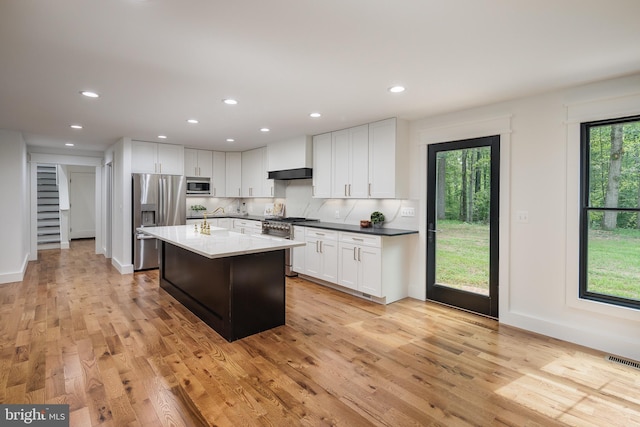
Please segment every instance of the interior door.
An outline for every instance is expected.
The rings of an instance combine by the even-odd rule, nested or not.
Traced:
[[[70,231],[69,235],[71,239],[88,238],[95,238],[95,172],[91,173],[83,172],[70,172],[69,198],[70,202]]]
[[[427,299],[439,302],[492,317],[498,318],[498,285],[499,157],[500,153],[499,136],[487,137],[429,145],[428,150],[427,216]]]

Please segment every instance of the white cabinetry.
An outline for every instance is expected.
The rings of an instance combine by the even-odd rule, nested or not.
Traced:
[[[409,183],[408,164],[409,158],[408,135],[408,127],[407,122],[393,118],[369,124],[368,165],[369,186],[368,197],[373,198],[400,198],[407,197],[409,192]]]
[[[206,150],[188,149],[184,148],[184,172],[185,176],[207,178],[211,179],[213,174],[213,152]]]
[[[313,160],[312,197],[319,198],[331,198],[332,163],[332,133],[327,133],[313,136]]]
[[[133,173],[150,173],[180,175],[184,175],[184,161],[183,163],[184,150],[182,146],[170,144],[163,144],[141,141],[131,141],[132,164],[131,169]]]
[[[305,274],[326,281],[336,283],[338,270],[337,247],[337,232],[331,230],[307,228],[305,234],[306,247],[305,248]]]
[[[332,168],[333,174],[331,198],[368,198],[368,163],[369,151],[368,147],[369,141],[368,135],[369,129],[368,124],[335,132],[332,132]]]
[[[292,248],[293,257],[292,264],[292,270],[298,273],[305,274],[305,254],[306,246],[301,246]],[[299,226],[293,226],[293,240],[297,242],[306,242],[306,237],[305,233],[306,231],[305,227]]]
[[[212,167],[213,169],[212,173],[211,186],[211,197],[226,197],[226,157],[225,152],[214,151],[212,154]]]
[[[240,152],[227,152],[225,157],[226,173],[226,186],[225,197],[241,197],[242,167],[242,157]]]
[[[263,162],[264,148],[259,148],[242,152],[242,173],[241,177],[242,197],[263,197],[263,185],[266,178],[262,176],[264,171]]]
[[[382,260],[381,237],[356,234],[352,233],[340,233],[339,239],[338,282],[339,285],[378,297],[383,297],[382,288],[382,281],[381,270]]]
[[[260,221],[252,220],[237,219],[233,219],[233,231],[239,232],[243,234],[261,234],[262,229]]]

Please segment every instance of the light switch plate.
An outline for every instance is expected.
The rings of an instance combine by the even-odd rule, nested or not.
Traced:
[[[415,208],[411,207],[403,207],[405,208],[401,208],[401,216],[404,217],[414,217],[415,215]]]

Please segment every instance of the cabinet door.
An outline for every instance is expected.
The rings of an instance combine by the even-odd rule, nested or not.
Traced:
[[[358,286],[358,273],[359,263],[357,259],[357,251],[358,247],[352,244],[344,243],[340,243],[339,248],[338,283],[339,285],[356,290]]]
[[[331,153],[332,158],[331,167],[333,177],[332,182],[331,198],[344,198],[348,197],[349,174],[350,160],[349,155],[350,151],[349,142],[349,130],[344,130],[331,133],[332,140]]]
[[[197,158],[198,176],[212,179],[213,172],[213,166],[212,168],[213,161],[213,152],[206,150],[197,150]]]
[[[242,166],[241,153],[239,152],[226,152],[226,197],[241,197]]]
[[[216,197],[226,197],[226,156],[224,152],[216,151],[212,153],[212,169],[211,192],[211,196]]]
[[[363,125],[349,129],[349,141],[350,151],[349,155],[350,161],[350,176],[348,190],[348,197],[355,198],[368,198],[368,183],[369,185],[368,174],[369,170],[368,165],[369,148],[368,125]]]
[[[359,291],[378,297],[383,297],[382,293],[381,270],[381,248],[376,248],[364,246],[358,248],[358,258],[360,266],[360,282],[358,288]]]
[[[184,175],[184,150],[182,146],[170,144],[157,144],[158,161],[159,167],[158,173],[177,175]]]
[[[338,254],[337,241],[322,239],[320,242],[320,248],[322,261],[322,274],[320,278],[330,282],[337,283],[338,269]]]
[[[198,150],[192,149],[188,149],[184,148],[184,172],[185,176],[194,177],[198,177]]]
[[[321,263],[321,255],[319,251],[319,239],[312,237],[306,237],[305,256],[305,274],[310,276],[319,278],[322,276],[321,271],[322,266]]]
[[[255,149],[242,152],[241,155],[241,162],[242,166],[241,179],[242,197],[262,197],[262,186],[263,182],[262,175],[262,171],[263,167],[262,162],[262,149]]]
[[[293,271],[304,274],[305,272],[305,251],[307,247],[303,246],[292,248],[293,257],[292,266]],[[305,233],[306,231],[304,227],[294,226],[293,240],[297,242],[305,242],[306,240]]]
[[[133,173],[159,173],[157,170],[157,144],[155,143],[140,141],[131,141],[131,148],[132,156],[131,169]]]
[[[268,157],[268,147],[264,147],[260,149],[261,151],[261,159],[262,157],[261,166],[261,174],[260,178],[262,182],[261,188],[262,188],[261,193],[262,197],[276,197],[275,190],[275,180],[271,179],[268,179],[269,160]]]
[[[394,118],[374,123],[369,124],[369,174],[370,192],[369,196],[372,198],[396,198],[396,172],[395,168],[396,162],[396,119]]]
[[[328,133],[319,135],[313,137],[313,182],[312,197],[319,198],[331,198],[332,161],[332,133]]]

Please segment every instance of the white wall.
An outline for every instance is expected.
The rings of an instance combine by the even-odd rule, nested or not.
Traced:
[[[26,145],[20,133],[0,129],[0,198],[3,202],[3,206],[0,210],[0,229],[2,238],[0,242],[0,283],[18,282],[23,279],[29,257],[29,242],[30,234],[28,225],[30,216],[30,201],[28,188],[29,178],[27,172]]]
[[[112,263],[118,270],[121,274],[133,273],[132,255],[131,206],[131,138],[123,138],[108,150],[104,157],[111,159],[112,163],[113,184],[112,223]]]
[[[424,183],[426,172],[426,144],[433,142],[432,136],[439,133],[444,141],[456,139],[460,129],[483,129],[483,124],[508,117],[510,130],[497,132],[503,136],[501,172],[508,183],[508,187],[501,186],[500,322],[634,359],[640,360],[640,311],[578,300],[577,232],[579,225],[579,132],[574,131],[580,123],[568,119],[568,111],[584,110],[584,104],[592,106],[590,115],[582,115],[589,120],[640,113],[640,87],[640,75],[636,75],[517,100],[414,121],[411,125],[412,155],[412,195],[419,198],[421,208],[427,204]],[[424,298],[426,249],[424,217],[420,219],[420,246],[414,258],[414,283],[419,284],[412,291],[415,298]],[[514,216],[517,211],[529,211],[529,223],[515,222]]]

